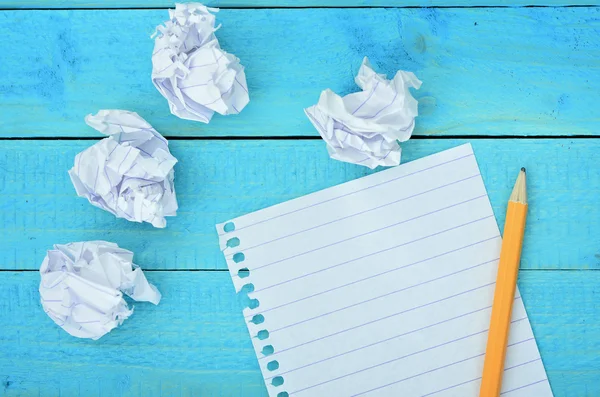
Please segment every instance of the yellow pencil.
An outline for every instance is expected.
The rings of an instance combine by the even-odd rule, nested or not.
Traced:
[[[525,167],[521,169],[509,200],[506,216],[503,239],[499,263],[490,323],[481,385],[479,397],[499,397],[501,389],[505,358],[513,304],[525,226],[527,209],[526,176]]]

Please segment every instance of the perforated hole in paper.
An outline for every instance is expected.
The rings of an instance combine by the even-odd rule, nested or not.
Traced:
[[[274,353],[274,349],[272,345],[265,345],[262,350],[262,354],[266,356],[270,355]]]
[[[284,382],[284,381],[283,377],[279,376],[277,376],[273,378],[271,383],[272,385],[277,387],[282,385]]]
[[[247,268],[243,268],[238,271],[238,275],[240,278],[244,278],[249,277],[249,269]]]
[[[258,315],[254,315],[251,321],[253,323],[258,325],[264,322],[264,316],[260,314],[256,314]]]
[[[254,291],[255,287],[254,288],[254,284],[250,283],[243,285],[240,291],[240,294],[243,293],[247,294]]]
[[[259,307],[260,303],[258,299],[249,299],[248,293],[255,291],[252,283],[244,284],[240,291],[241,294],[245,294],[246,304],[248,308],[255,309]],[[236,264],[244,262],[246,258],[244,252],[236,252],[231,256],[232,261]],[[239,278],[250,278],[250,271],[248,267],[239,268],[236,274]],[[229,248],[234,248],[239,246],[241,242],[238,237],[232,237],[227,240],[226,245]],[[269,332],[266,328],[257,332],[256,336],[259,341],[266,341],[269,337]],[[274,347],[270,344],[262,346],[261,353],[265,356],[272,355],[275,351]],[[281,376],[276,376],[271,379],[271,386],[278,387],[284,384],[284,378]],[[250,321],[250,322],[256,325],[264,323],[265,317],[261,314],[255,314]],[[280,365],[277,360],[273,360],[267,363],[267,371],[275,371],[279,369]],[[235,226],[233,222],[227,222],[223,227],[224,232],[229,233],[235,231]],[[277,393],[277,397],[289,397],[289,394],[285,391]]]
[[[250,299],[248,303],[248,307],[251,309],[255,309],[259,307],[259,303],[260,304],[258,299]]]
[[[226,242],[227,247],[232,248],[236,247],[240,245],[240,241],[239,238],[235,237],[234,237],[230,239]]]

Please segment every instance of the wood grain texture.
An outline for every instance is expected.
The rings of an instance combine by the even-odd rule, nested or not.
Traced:
[[[597,1],[574,0],[570,1],[562,0],[425,0],[298,0],[213,0],[202,2],[208,6],[217,7],[251,8],[286,7],[290,8],[309,7],[410,7],[417,6],[421,7],[448,6],[504,6],[511,7],[532,5],[541,6],[588,5],[598,5]],[[174,3],[172,0],[54,0],[50,2],[46,0],[0,0],[0,8],[15,9],[40,8],[49,8],[53,9],[60,8],[113,8],[117,9],[128,8],[172,8]]]
[[[0,395],[7,396],[162,396],[246,396],[263,395],[264,386],[235,292],[226,272],[159,272],[146,275],[162,291],[163,299],[158,307],[147,303],[135,303],[135,314],[116,332],[111,333],[97,342],[73,338],[55,325],[44,313],[39,302],[39,274],[35,272],[2,272],[0,276],[0,317],[3,325],[0,334],[0,383]]]
[[[175,170],[175,183],[180,209],[176,218],[167,218],[167,229],[154,229],[151,225],[128,222],[92,206],[83,198],[78,198],[67,174],[76,154],[94,141],[0,141],[0,247],[0,269],[38,269],[47,249],[56,243],[100,239],[112,241],[134,252],[136,261],[145,269],[225,269],[214,225],[237,216],[368,174],[367,168],[331,160],[326,153],[324,141],[316,140],[275,141],[177,141],[170,142],[172,152],[180,161]],[[498,222],[504,224],[505,207],[520,166],[527,166],[530,204],[522,264],[522,268],[537,269],[569,268],[573,269],[600,268],[600,171],[594,159],[600,148],[600,139],[510,139],[472,140],[472,142]],[[459,145],[466,141],[422,139],[408,141],[404,146],[404,162]]]
[[[41,309],[37,290],[39,275],[34,272],[0,272],[0,319],[3,323],[0,339],[0,393],[5,396],[228,396],[267,396],[241,311],[245,299],[236,297],[228,272],[149,272],[147,277],[162,291],[163,299],[158,306],[142,303],[136,304],[134,315],[120,327],[98,341],[80,340],[70,336],[56,326]],[[600,306],[598,302],[600,271],[521,271],[520,288],[555,397],[600,396]]]
[[[167,136],[262,136],[317,135],[301,109],[316,103],[322,89],[329,88],[343,95],[357,90],[353,79],[363,56],[368,55],[377,69],[390,75],[398,69],[414,71],[424,84],[415,94],[421,105],[415,134],[504,135],[598,135],[600,88],[600,9],[593,7],[579,8],[451,9],[227,9],[219,13],[218,21],[224,25],[217,33],[223,48],[237,55],[246,67],[251,102],[240,116],[216,116],[209,125],[182,120],[170,115],[166,101],[153,87],[150,79],[153,42],[149,37],[156,26],[167,18],[167,10],[19,11],[0,12],[0,135],[9,136],[96,136],[96,132],[83,123],[84,116],[103,108],[118,108],[136,111]]]

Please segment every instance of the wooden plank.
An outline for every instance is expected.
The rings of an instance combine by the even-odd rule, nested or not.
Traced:
[[[116,332],[111,333],[97,342],[73,338],[55,325],[41,309],[38,290],[39,276],[36,272],[2,272],[0,276],[0,315],[3,325],[0,335],[0,381],[4,382],[3,396],[87,396],[91,395],[122,396],[126,395],[159,396],[199,395],[206,396],[247,396],[262,395],[262,380],[234,290],[227,273],[173,272],[160,272],[146,274],[151,282],[156,284],[163,294],[163,299],[158,307],[145,303],[135,303],[135,314]]]
[[[78,396],[267,396],[241,312],[244,299],[236,296],[227,272],[150,272],[147,277],[162,291],[163,299],[157,307],[142,303],[135,305],[135,314],[120,327],[96,342],[76,339],[59,329],[41,310],[37,289],[40,277],[35,272],[1,272],[0,277],[0,318],[2,322],[0,341],[0,379],[3,383],[3,396],[57,395]],[[521,271],[520,287],[555,397],[600,396],[600,308],[597,297],[600,271]]]
[[[330,160],[321,140],[273,141],[183,141],[171,141],[172,152],[181,162],[176,166],[175,183],[180,210],[176,218],[168,218],[167,229],[154,229],[151,225],[131,223],[92,206],[85,199],[77,197],[67,174],[76,154],[94,141],[0,141],[0,269],[37,269],[51,244],[86,240],[103,239],[116,242],[136,254],[136,262],[148,269],[223,269],[226,265],[219,249],[214,224],[231,218],[368,174],[368,168]],[[522,268],[599,268],[600,205],[600,171],[595,160],[600,148],[600,139],[484,139],[472,141],[499,225],[504,225],[505,206],[519,168],[527,166],[530,201],[530,209],[522,264]],[[404,162],[466,142],[461,140],[425,140],[410,140],[404,146]]]
[[[511,7],[535,5],[543,6],[588,5],[597,4],[599,2],[579,0],[575,1],[555,0],[435,0],[316,0],[253,0],[249,1],[239,0],[213,0],[204,2],[207,6],[218,7],[253,8],[265,8],[269,7],[286,8],[321,7],[411,7],[418,6],[422,7],[449,6],[504,6]],[[173,8],[173,1],[169,0],[54,0],[50,3],[44,0],[0,0],[0,8],[15,9],[40,8],[46,9],[67,8],[113,8],[117,9],[128,8]]]
[[[600,91],[600,43],[597,39],[600,23],[600,8],[524,8],[512,9],[477,8],[471,9],[229,9],[219,12],[219,38],[224,48],[240,57],[246,68],[251,101],[241,115],[225,117],[217,115],[209,125],[181,120],[169,114],[166,102],[152,85],[150,79],[153,42],[149,37],[155,27],[167,18],[166,10],[20,11],[0,11],[0,76],[0,136],[97,136],[97,132],[83,124],[83,117],[102,108],[120,108],[137,111],[166,136],[260,136],[317,135],[301,109],[316,103],[322,89],[329,88],[343,94],[357,90],[353,78],[363,57],[368,55],[379,71],[391,74],[398,69],[413,70],[424,83],[416,95],[420,102],[420,113],[415,134],[424,135],[456,134],[463,135],[545,135],[598,134]]]

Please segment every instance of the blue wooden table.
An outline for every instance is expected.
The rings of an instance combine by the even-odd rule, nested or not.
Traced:
[[[504,224],[505,204],[518,167],[528,167],[530,210],[519,284],[555,396],[600,396],[600,105],[600,9],[583,0],[218,0],[209,5],[221,6],[219,38],[223,47],[243,60],[252,101],[240,116],[215,117],[209,125],[185,121],[170,115],[167,104],[150,82],[153,27],[167,19],[167,0],[0,0],[0,394],[8,396],[261,396],[267,395],[240,310],[244,302],[236,296],[218,246],[214,223],[370,173],[366,168],[330,160],[324,145],[301,110],[317,101],[320,91],[328,87],[343,94],[355,91],[353,76],[365,54],[379,70],[390,74],[399,69],[414,71],[424,84],[416,94],[420,111],[414,138],[403,146],[403,162],[469,141],[473,144],[499,224]],[[86,114],[111,107],[136,111],[169,139],[176,158],[176,187],[181,211],[161,230],[115,218],[77,197],[66,172],[72,166],[74,155],[100,138],[83,120]],[[119,328],[98,341],[78,340],[66,334],[43,313],[39,302],[37,269],[51,244],[95,239],[109,240],[135,252],[135,258],[164,296],[159,306],[136,304],[136,313]],[[533,4],[540,7],[506,7]]]

